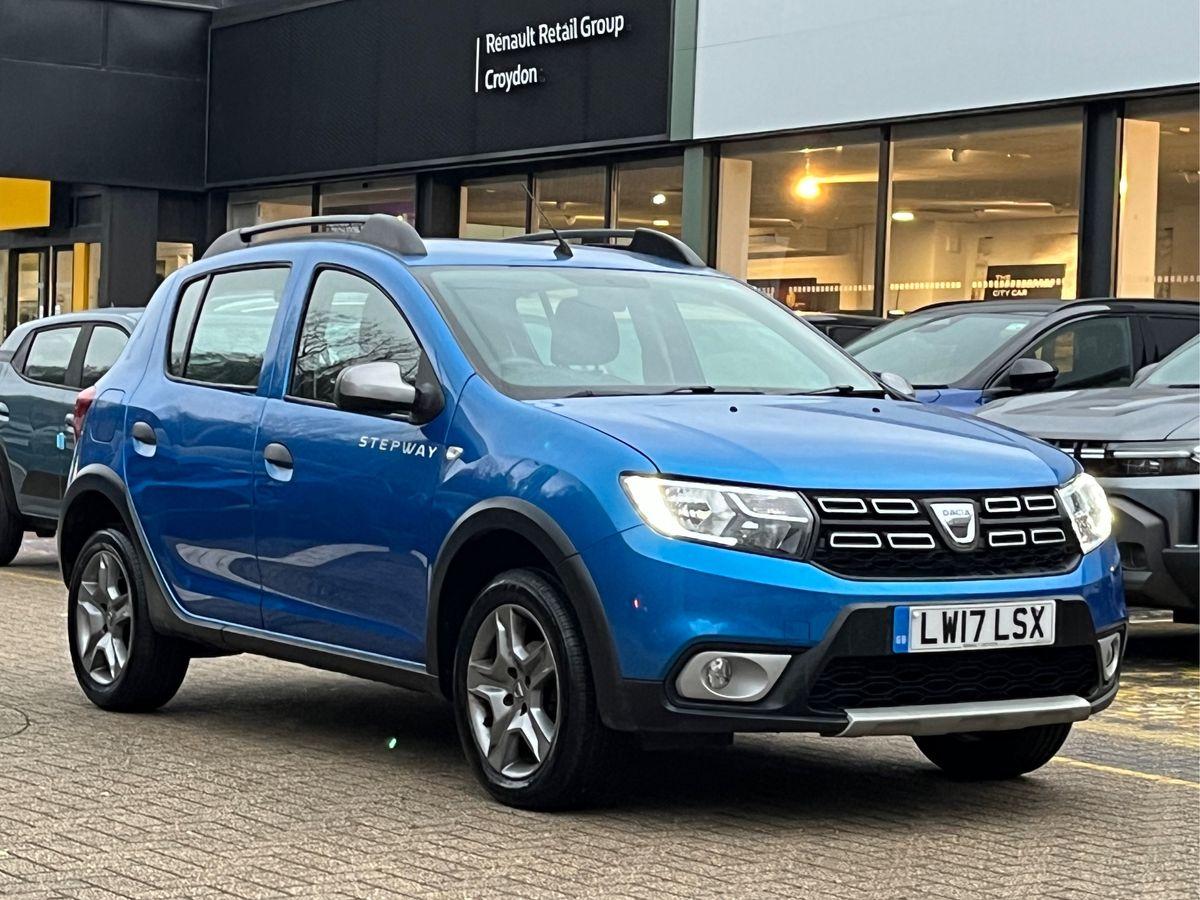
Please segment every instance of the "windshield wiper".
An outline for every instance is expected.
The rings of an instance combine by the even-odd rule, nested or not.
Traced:
[[[1200,384],[1171,384],[1167,386],[1170,389],[1193,389],[1200,388]]]
[[[826,396],[830,395],[843,396],[865,396],[882,397],[887,395],[883,389],[859,389],[847,384],[840,384],[816,390],[789,392],[788,396]]]

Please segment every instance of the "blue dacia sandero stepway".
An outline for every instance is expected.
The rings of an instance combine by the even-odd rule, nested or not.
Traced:
[[[581,803],[609,782],[615,750],[632,742],[721,741],[738,731],[804,731],[828,736],[911,735],[931,761],[958,778],[1010,778],[1047,763],[1076,722],[1109,705],[1116,693],[1126,616],[1107,502],[1094,480],[1058,450],[993,424],[910,402],[780,305],[704,265],[682,242],[653,231],[568,232],[503,242],[423,240],[403,220],[377,215],[286,223],[232,231],[161,285],[118,364],[77,405],[83,425],[58,530],[73,667],[84,693],[106,710],[153,710],[175,695],[192,656],[247,651],[441,693],[453,702],[465,753],[485,789],[504,803],[541,810]]]

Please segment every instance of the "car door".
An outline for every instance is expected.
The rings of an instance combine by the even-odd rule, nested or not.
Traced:
[[[1055,366],[1059,372],[1052,389],[1056,391],[1125,386],[1132,381],[1141,357],[1140,336],[1133,317],[1125,314],[1084,316],[1059,325],[1038,336],[1021,355],[1042,360]]]
[[[13,361],[21,379],[13,392],[4,398],[9,418],[6,442],[18,506],[25,515],[56,520],[71,459],[71,448],[66,431],[66,415],[72,411],[79,381],[79,358],[85,326],[79,323],[42,327],[32,333]]]
[[[185,284],[168,323],[163,325],[168,350],[154,360],[128,401],[124,462],[132,503],[154,555],[185,611],[201,617],[257,627],[261,625],[260,592],[254,550],[252,501],[255,435],[266,397],[259,388],[289,274],[287,265],[277,264],[218,271]]]
[[[388,360],[398,362],[410,383],[429,362],[395,299],[365,273],[334,267],[317,267],[312,278],[284,388],[266,402],[255,452],[256,529],[265,627],[275,632],[411,661],[424,660],[426,592],[430,549],[424,527],[444,455],[445,414],[424,425],[401,417],[350,412],[334,406],[334,386],[339,373],[352,364]]]

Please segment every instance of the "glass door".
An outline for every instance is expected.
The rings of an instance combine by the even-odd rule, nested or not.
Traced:
[[[48,305],[49,253],[47,248],[11,251],[9,270],[9,301],[6,317],[11,328],[32,320],[44,315]]]
[[[53,248],[53,292],[49,299],[49,308],[46,314],[55,315],[72,311],[73,305],[75,266],[75,256],[73,246]]]

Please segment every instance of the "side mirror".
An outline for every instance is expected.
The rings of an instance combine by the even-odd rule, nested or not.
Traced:
[[[908,399],[916,399],[915,387],[903,376],[892,372],[882,372],[877,375],[878,380],[886,387],[892,391],[901,395]]]
[[[1046,390],[1053,386],[1058,375],[1058,369],[1046,361],[1028,357],[1023,357],[1014,361],[1007,371],[1007,386],[1014,391],[1020,393],[1028,393]]]
[[[334,402],[339,408],[350,411],[380,414],[410,414],[417,403],[418,391],[413,385],[404,380],[401,366],[395,362],[382,361],[356,364],[347,367],[338,375],[334,387]]]
[[[1158,361],[1147,365],[1138,370],[1132,382],[1134,385],[1141,384],[1161,364]]]

